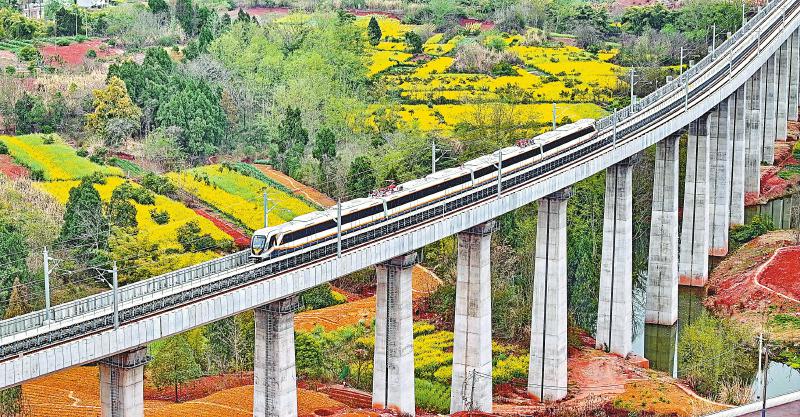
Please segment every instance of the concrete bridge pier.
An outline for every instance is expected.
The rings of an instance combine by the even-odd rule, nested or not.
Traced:
[[[747,120],[746,122],[748,97],[747,96],[747,87],[745,83],[737,89],[736,93],[731,96],[733,105],[729,109],[730,113],[732,150],[731,159],[731,176],[730,182],[731,186],[730,195],[730,216],[729,223],[739,225],[744,224],[745,216],[745,171]]]
[[[747,90],[746,97],[746,123],[745,164],[744,185],[746,194],[760,195],[760,170],[762,158],[763,142],[763,130],[762,126],[763,112],[763,97],[764,95],[762,79],[763,66],[745,84]]]
[[[788,120],[793,121],[798,121],[798,94],[800,94],[800,29],[798,29],[790,36],[791,44],[789,52],[789,82],[788,105]]]
[[[255,309],[254,395],[253,408],[253,417],[294,417],[298,416],[297,401],[297,386],[295,362],[294,323],[294,312],[299,308],[299,296],[294,295],[268,304]]]
[[[144,366],[150,359],[146,346],[115,355],[99,361],[100,379],[101,417],[144,417],[143,379],[144,375]]]
[[[495,226],[495,221],[489,221],[466,230],[458,234],[458,248],[454,326],[454,337],[450,413],[472,409],[490,413],[492,409],[492,377],[491,295],[490,246],[492,232]]]
[[[680,134],[674,134],[658,142],[656,147],[649,258],[645,323],[668,325],[674,324],[678,318],[678,237],[679,181],[679,148]]]
[[[597,347],[626,357],[631,350],[632,344],[632,207],[632,174],[634,157],[630,157],[606,169],[606,176],[603,239],[596,338]]]
[[[705,114],[690,124],[687,146],[687,155],[683,209],[683,217],[679,253],[679,281],[681,285],[704,286],[708,277],[709,229],[709,206],[708,202],[709,162],[709,115]]]
[[[762,156],[762,162],[769,164],[774,164],[774,148],[777,137],[777,126],[776,119],[777,115],[778,83],[778,79],[776,65],[776,54],[768,59],[761,69],[764,92],[763,131]]]
[[[412,281],[412,269],[417,261],[416,251],[390,259],[376,266],[377,276],[375,334],[373,378],[373,407],[391,409],[411,415],[415,413],[413,330]]]
[[[778,50],[777,66],[778,86],[778,94],[776,116],[776,139],[779,141],[786,141],[787,135],[788,112],[790,83],[790,71],[789,58],[790,48],[792,44],[792,37],[790,36]]]
[[[709,182],[710,235],[709,256],[725,256],[728,251],[728,236],[730,216],[731,194],[731,167],[732,141],[730,137],[731,133],[731,112],[733,108],[731,96],[718,104],[711,113],[709,117],[709,145],[710,149]]]
[[[567,201],[572,194],[571,188],[565,188],[539,200],[535,258],[535,262],[529,371],[528,376],[528,392],[544,401],[554,401],[562,399],[567,395],[567,219]]]

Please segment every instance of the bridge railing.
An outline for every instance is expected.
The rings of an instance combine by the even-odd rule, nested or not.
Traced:
[[[148,279],[119,287],[117,294],[119,303],[131,300],[161,291],[174,286],[194,281],[244,265],[249,262],[249,250],[244,250],[235,253]],[[96,310],[113,306],[114,301],[112,291],[104,291],[104,292],[51,307],[51,319],[56,322],[75,317]],[[44,309],[31,313],[0,321],[0,338],[32,329],[44,325],[47,321],[47,314]]]
[[[596,128],[601,131],[611,128],[616,123],[623,122],[633,114],[657,101],[666,95],[680,88],[684,87],[687,82],[713,64],[717,57],[726,53],[742,38],[748,35],[751,29],[759,26],[764,18],[780,4],[782,0],[772,0],[763,7],[737,31],[730,37],[721,43],[713,52],[708,54],[695,65],[685,71],[681,77],[672,80],[637,102],[617,111],[615,115],[610,115],[601,119],[596,122]]]

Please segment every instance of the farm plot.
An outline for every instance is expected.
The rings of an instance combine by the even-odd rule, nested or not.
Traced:
[[[166,176],[178,187],[188,192],[223,213],[239,221],[247,227],[254,230],[263,227],[263,192],[267,192],[271,207],[269,215],[269,221],[271,225],[279,224],[290,220],[299,215],[315,211],[315,209],[301,200],[258,179],[244,175],[221,165],[210,165],[184,171],[180,173],[170,173]]]
[[[17,162],[35,172],[40,172],[45,180],[74,180],[96,173],[114,176],[122,176],[123,172],[120,168],[99,165],[85,158],[78,156],[75,149],[63,142],[61,138],[54,134],[46,135],[34,134],[22,136],[0,136],[0,140],[8,146],[10,154]]]
[[[162,250],[181,250],[182,246],[176,241],[177,229],[189,222],[196,222],[200,229],[200,234],[208,234],[216,240],[231,240],[229,236],[216,227],[212,222],[199,215],[181,203],[160,195],[154,194],[154,205],[145,205],[133,202],[136,212],[136,218],[141,237],[152,243],[158,243]],[[81,181],[72,181],[45,182],[37,184],[42,190],[52,195],[64,205],[68,201],[70,190],[78,185]],[[107,177],[104,184],[94,184],[104,202],[110,201],[112,193],[115,189],[127,181],[118,177]],[[151,213],[152,210],[168,213],[168,221],[164,224],[158,224]],[[135,189],[141,186],[130,183]]]

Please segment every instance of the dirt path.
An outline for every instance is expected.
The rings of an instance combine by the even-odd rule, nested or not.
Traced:
[[[279,171],[274,169],[267,165],[255,164],[255,165],[259,170],[270,178],[293,191],[294,194],[302,196],[320,206],[324,208],[328,208],[336,205],[336,201],[321,192],[298,181]]]
[[[233,238],[236,245],[240,248],[247,248],[250,244],[250,238],[237,227],[223,219],[206,208],[192,208],[199,215],[209,220],[217,226],[221,230]]]

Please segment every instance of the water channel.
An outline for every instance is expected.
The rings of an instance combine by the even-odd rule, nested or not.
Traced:
[[[702,301],[705,293],[703,288],[679,287],[679,320],[674,326],[644,324],[644,294],[634,294],[634,315],[635,337],[633,343],[634,352],[648,359],[651,368],[669,373],[674,377],[678,377],[681,373],[677,347],[682,327],[690,324],[705,311]],[[777,230],[798,227],[800,220],[797,215],[791,216],[791,207],[800,207],[800,192],[789,196],[775,200],[763,205],[749,207],[745,210],[747,223],[756,215],[766,215],[771,216]],[[767,398],[771,398],[800,390],[800,371],[782,363],[771,361],[768,368]],[[759,400],[761,396],[762,378],[761,373],[752,377],[753,399]]]

